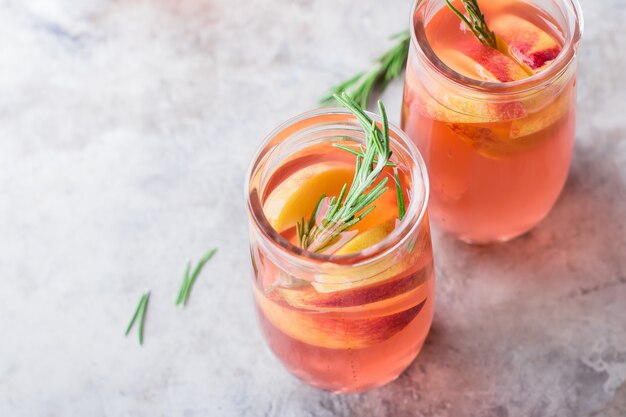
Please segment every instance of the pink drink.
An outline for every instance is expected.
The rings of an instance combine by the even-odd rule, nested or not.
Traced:
[[[481,0],[479,4],[489,26],[498,36],[498,50],[482,45],[451,11],[439,2],[425,0],[417,4],[414,17],[417,45],[413,42],[407,66],[402,116],[404,129],[417,145],[427,164],[431,180],[430,213],[440,227],[465,241],[483,243],[508,240],[529,230],[547,215],[561,192],[567,176],[572,154],[575,120],[575,60],[572,42],[580,37],[577,26],[569,33],[565,21],[560,21],[533,4],[515,0]],[[456,7],[463,12],[463,7],[457,0]]]

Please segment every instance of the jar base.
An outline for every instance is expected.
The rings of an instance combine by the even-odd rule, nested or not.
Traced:
[[[305,377],[298,375],[297,371],[287,368],[290,373],[306,384],[321,390],[329,392],[333,394],[352,394],[365,392],[382,387],[398,379],[410,366],[417,357],[422,349],[423,345],[423,341],[420,345],[415,348],[415,352],[411,355],[406,363],[400,364],[396,370],[392,372],[385,378],[380,378],[373,382],[357,385],[338,387],[322,382],[309,380]]]
[[[528,233],[537,226],[541,222],[536,222],[529,226],[522,227],[515,231],[507,233],[490,235],[491,236],[463,233],[453,231],[441,226],[441,225],[435,218],[434,221],[435,227],[444,233],[451,236],[460,241],[469,245],[484,246],[494,244],[505,243],[520,237]]]

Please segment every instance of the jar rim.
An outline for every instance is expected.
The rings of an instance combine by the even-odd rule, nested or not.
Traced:
[[[436,71],[458,87],[466,90],[497,94],[526,93],[551,82],[565,73],[575,58],[578,45],[582,37],[584,29],[584,20],[581,7],[578,0],[561,0],[570,6],[575,19],[572,33],[567,33],[563,49],[547,68],[521,80],[505,82],[484,81],[471,78],[457,72],[445,64],[432,49],[424,32],[419,38],[416,33],[418,8],[432,0],[413,0],[409,21],[410,27],[410,47],[415,49],[426,62]]]
[[[287,120],[271,131],[259,145],[246,174],[244,190],[248,215],[255,230],[260,233],[264,240],[286,257],[302,266],[309,267],[313,270],[323,263],[360,266],[374,262],[386,256],[402,245],[425,220],[430,190],[428,174],[425,162],[415,145],[402,130],[390,122],[389,129],[396,137],[390,137],[393,146],[403,148],[415,166],[411,170],[411,176],[412,188],[418,181],[423,186],[423,199],[411,198],[405,216],[398,226],[380,242],[358,252],[342,255],[332,255],[313,253],[305,250],[289,242],[278,233],[269,223],[262,210],[255,210],[254,205],[261,207],[261,196],[258,192],[254,197],[252,193],[253,189],[252,180],[260,169],[272,140],[277,136],[294,128],[297,124],[316,117],[344,115],[349,117],[339,123],[352,127],[357,118],[346,109],[335,107],[317,109],[302,113]],[[367,115],[377,122],[381,122],[381,117],[366,110]],[[282,143],[295,135],[298,130],[289,133]]]

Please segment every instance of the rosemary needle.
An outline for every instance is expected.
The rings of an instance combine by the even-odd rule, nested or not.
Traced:
[[[396,188],[396,194],[399,213],[399,220],[402,220],[405,215],[405,206],[404,197],[400,181],[399,173],[397,167],[394,170],[394,177]]]
[[[150,295],[150,291],[142,295],[135,311],[124,335],[127,336],[132,328],[137,319],[139,318],[139,342],[141,346],[143,343],[143,330],[147,306],[149,299]]]
[[[125,333],[126,337],[129,333],[136,319],[139,314],[142,304],[143,304],[144,296],[142,295],[130,322]]]
[[[191,266],[191,262],[188,263],[187,267],[178,295],[176,302],[176,306],[182,304],[183,306],[187,304],[190,294],[192,288],[199,275],[206,264],[215,254],[217,252],[217,248],[213,248],[206,253],[201,259],[196,266],[190,275]]]
[[[181,285],[178,294],[176,301],[176,305],[179,305],[183,298],[185,292],[187,281],[188,283],[191,267],[191,261],[188,261]]]
[[[365,156],[365,152],[362,150],[364,149],[358,150],[337,143],[333,143],[332,146],[337,148],[348,152],[354,155],[362,158]],[[386,165],[387,166],[392,167],[396,167],[395,163],[388,161]],[[374,162],[378,161],[375,157]]]
[[[141,346],[143,343],[143,333],[145,318],[146,311],[150,296],[150,292],[147,292],[144,296],[144,301],[141,308],[139,326],[138,332],[139,342]]]

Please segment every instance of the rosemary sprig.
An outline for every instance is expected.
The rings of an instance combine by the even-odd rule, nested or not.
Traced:
[[[398,77],[401,73],[408,55],[410,38],[409,31],[404,31],[395,35],[390,38],[397,41],[392,48],[379,57],[373,62],[373,66],[368,70],[357,74],[351,78],[337,85],[333,86],[327,95],[321,98],[321,104],[325,104],[333,101],[335,95],[346,93],[362,108],[366,108],[373,90],[377,87],[382,91],[388,85],[391,80]]]
[[[177,306],[182,304],[184,306],[187,304],[190,294],[192,288],[197,278],[208,261],[214,256],[217,251],[217,248],[213,248],[206,253],[200,260],[190,275],[191,267],[191,261],[188,262],[185,273],[182,280],[178,295],[176,301]]]
[[[334,99],[354,114],[366,133],[366,142],[362,156],[357,154],[355,171],[352,183],[348,191],[346,183],[342,188],[339,196],[331,199],[320,225],[315,224],[326,196],[322,195],[309,220],[302,219],[296,226],[299,240],[301,247],[312,252],[320,252],[326,248],[343,232],[355,225],[377,207],[371,204],[388,190],[386,177],[374,185],[391,157],[388,118],[383,104],[379,100],[378,105],[382,120],[382,131],[376,124],[350,96],[345,92],[340,95],[335,93]]]
[[[405,206],[404,197],[400,181],[399,173],[397,167],[394,170],[394,180],[396,187],[396,194],[399,213],[398,219],[401,221],[405,215]]]
[[[395,163],[388,161],[386,166],[390,167],[394,167],[394,180],[396,187],[396,194],[398,206],[399,214],[398,219],[402,220],[405,214],[405,206],[404,197],[401,184],[399,175],[398,170]],[[348,152],[361,158],[364,158],[365,151],[362,145],[360,145],[360,151],[337,143],[333,143],[332,146],[337,148]],[[313,212],[317,214],[317,209]]]
[[[484,16],[481,11],[476,0],[461,0],[462,3],[466,10],[470,20],[451,4],[450,0],[446,0],[447,6],[458,16],[473,33],[480,42],[489,47],[497,49],[497,39],[495,33],[489,29]]]
[[[139,318],[138,332],[138,336],[140,345],[144,344],[143,343],[143,333],[145,317],[146,311],[150,296],[150,290],[142,295],[136,309],[130,322],[125,333],[125,337],[129,334],[135,322]]]

